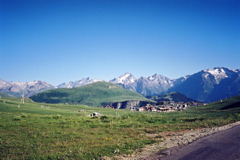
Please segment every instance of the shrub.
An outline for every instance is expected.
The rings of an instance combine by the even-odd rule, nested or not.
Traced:
[[[108,117],[107,116],[103,116],[99,119],[104,120],[108,119]]]
[[[13,120],[16,121],[20,121],[21,120],[21,116],[16,116],[16,118],[15,116]]]
[[[59,115],[53,115],[52,118],[57,119],[61,118],[61,115],[57,114]]]
[[[22,113],[21,116],[21,118],[26,118],[30,116],[24,113]]]

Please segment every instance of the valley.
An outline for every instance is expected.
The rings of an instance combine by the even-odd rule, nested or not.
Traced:
[[[172,147],[179,147],[193,143],[198,139],[234,125],[240,125],[240,27],[240,0],[90,0],[0,0],[0,154],[0,160],[143,160],[160,159],[159,155],[168,155],[173,153],[166,150]],[[239,149],[238,145],[231,144],[225,146],[225,141],[221,146],[227,150]],[[225,138],[233,142],[239,140],[240,136],[230,137]],[[204,147],[200,152],[205,154],[212,148]],[[199,151],[195,157],[185,154],[183,158],[194,160]],[[238,154],[236,159],[240,159]]]
[[[137,79],[130,73],[125,74],[108,82],[97,79],[86,78],[75,82],[64,83],[56,87],[47,83],[42,81],[24,82],[7,82],[0,79],[0,159],[80,159],[84,160],[91,159],[116,159],[126,157],[131,157],[133,153],[138,153],[148,146],[158,146],[158,144],[168,144],[170,135],[181,132],[185,132],[223,126],[232,123],[240,121],[239,70],[233,70],[218,67],[213,69],[205,70],[199,72],[191,75],[172,80],[160,75],[156,74],[147,78],[141,77]],[[171,145],[163,145],[162,146],[150,152],[160,152],[165,149],[171,147]]]

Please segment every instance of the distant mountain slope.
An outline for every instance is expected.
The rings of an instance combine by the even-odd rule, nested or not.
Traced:
[[[152,96],[147,96],[146,98],[159,102],[160,101],[167,101],[182,102],[187,102],[196,101],[192,99],[187,97],[184,95],[178,92],[169,92],[171,93],[162,94],[164,95]]]
[[[2,93],[10,95],[16,97],[21,97],[23,93],[25,97],[29,97],[39,92],[55,88],[54,86],[47,83],[43,81],[39,81],[23,82],[8,82],[1,79],[0,80],[0,93]]]
[[[150,101],[138,93],[128,90],[124,89],[121,87],[117,85],[111,83],[105,82],[97,82],[91,84],[79,87],[69,89],[67,88],[63,88],[42,92],[30,97],[33,101],[39,102],[52,103],[63,103],[80,104],[84,104],[90,106],[96,106],[110,104],[116,102],[120,102],[129,100],[148,101]]]
[[[190,76],[185,80],[177,86],[174,87],[169,90],[172,91],[176,91],[182,93],[188,97],[199,101],[206,102],[211,102],[230,97],[235,96],[240,94],[240,74],[239,70],[231,70],[227,68],[219,67],[212,69],[203,70]]]

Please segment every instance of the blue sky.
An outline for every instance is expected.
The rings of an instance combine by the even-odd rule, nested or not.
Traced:
[[[97,78],[108,80],[119,76],[127,72],[131,72],[137,79],[141,76],[148,76],[156,73],[171,78],[178,78],[186,75],[195,73],[203,69],[218,67],[227,67],[233,69],[240,69],[240,4],[238,0],[124,0],[20,0],[0,0],[0,78],[9,81],[22,81],[43,80],[54,85],[57,85],[63,82],[73,81],[88,77]]]

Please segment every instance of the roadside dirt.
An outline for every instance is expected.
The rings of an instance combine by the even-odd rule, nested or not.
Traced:
[[[181,146],[189,144],[198,139],[212,134],[221,131],[231,128],[237,125],[240,125],[240,121],[238,121],[238,122],[219,127],[207,128],[193,130],[189,130],[174,132],[167,132],[161,133],[161,136],[165,138],[160,138],[158,139],[158,143],[152,144],[154,145],[149,145],[134,152],[133,154],[129,155],[125,155],[125,154],[108,158],[110,157],[102,157],[102,160],[156,160],[156,157],[161,158],[175,153],[174,147],[179,146]],[[160,134],[150,134],[146,136],[156,137]],[[169,148],[173,148],[174,149],[169,149]]]

